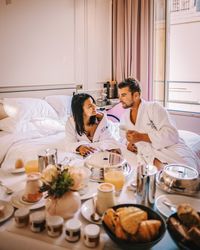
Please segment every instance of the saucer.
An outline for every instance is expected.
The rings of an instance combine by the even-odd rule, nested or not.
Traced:
[[[159,212],[165,216],[168,217],[173,213],[168,206],[163,203],[164,200],[168,201],[168,202],[173,204],[177,206],[180,204],[184,203],[188,203],[189,204],[195,209],[198,211],[200,210],[200,199],[186,196],[176,195],[170,195],[165,194],[167,195],[162,195],[157,198],[155,202],[155,205]]]
[[[1,223],[6,220],[10,217],[11,217],[14,211],[14,207],[9,204],[10,203],[2,200],[0,200],[0,207],[1,205],[5,206],[3,213],[4,211],[4,213],[2,217],[0,217],[0,223]]]
[[[13,168],[15,169],[11,169],[11,173],[13,174],[24,173],[25,172],[25,168]]]
[[[84,218],[88,221],[94,224],[96,224],[101,225],[102,223],[102,221],[101,220],[97,222],[94,222],[93,219],[92,221],[90,217],[93,212],[93,203],[92,199],[90,199],[86,201],[82,204],[81,209],[81,213]]]
[[[91,182],[91,180],[86,187],[80,190],[79,191],[80,196],[81,200],[85,200],[90,198],[94,196],[96,194],[97,190],[97,188],[99,184],[95,182]]]
[[[11,198],[11,203],[15,208],[19,208],[26,207],[30,209],[31,210],[39,209],[40,208],[45,206],[45,200],[43,196],[38,202],[32,203],[24,201],[22,198],[24,191],[25,190],[22,190],[20,191],[19,192],[14,194]]]

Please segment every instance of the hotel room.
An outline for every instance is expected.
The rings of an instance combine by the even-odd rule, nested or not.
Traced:
[[[174,229],[164,221],[173,213],[164,203],[165,199],[177,208],[185,200],[195,209],[199,209],[200,173],[200,101],[199,97],[200,77],[198,62],[200,55],[200,0],[49,0],[0,0],[0,172],[0,212],[4,213],[0,219],[0,249],[84,249],[94,246],[98,249],[136,249],[145,247],[155,249],[162,247],[171,250],[176,249],[183,243],[190,249],[195,245],[188,234],[174,237]],[[134,243],[134,237],[124,225],[117,227],[124,235],[110,236],[103,221],[103,228],[100,222],[95,223],[101,228],[99,244],[93,246],[82,236],[87,234],[85,229],[89,223],[94,223],[88,214],[96,207],[93,197],[100,193],[98,184],[106,179],[105,158],[111,168],[122,166],[125,182],[119,196],[115,198],[115,204],[139,204],[137,197],[139,192],[136,184],[139,160],[135,153],[131,152],[120,140],[120,120],[125,110],[122,106],[118,84],[125,79],[131,77],[140,82],[142,100],[159,103],[170,115],[181,139],[195,156],[197,163],[196,170],[179,162],[165,161],[165,169],[158,170],[154,181],[156,185],[155,201],[152,202],[155,213],[163,216],[164,220],[158,235],[144,247],[139,235]],[[30,209],[30,215],[36,211],[44,212],[45,197],[31,204],[23,200],[24,192],[28,192],[28,172],[42,172],[41,165],[51,164],[61,168],[65,166],[90,168],[90,177],[87,181],[88,191],[79,192],[81,202],[72,217],[81,222],[81,239],[74,243],[67,241],[64,229],[59,237],[51,237],[48,227],[37,235],[29,225],[22,228],[16,226],[16,211],[25,208]],[[92,145],[99,151],[88,157],[82,157],[81,152],[70,152],[66,150],[70,143],[66,141],[66,121],[73,113],[70,102],[75,94],[87,93],[93,97],[96,103],[98,112],[106,114],[113,141],[103,140]],[[142,153],[143,162],[150,164]],[[12,189],[11,195],[6,188]],[[181,242],[186,237],[186,244]],[[177,180],[182,183],[178,187]],[[120,151],[120,157],[115,151]],[[117,213],[113,215],[121,218]]]

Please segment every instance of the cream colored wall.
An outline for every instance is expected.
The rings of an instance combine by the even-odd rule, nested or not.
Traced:
[[[57,1],[49,0],[12,0],[10,4],[6,4],[6,1],[0,1],[0,86],[13,85],[26,85],[82,83],[85,89],[96,89],[100,86],[96,82],[106,81],[111,78],[111,0],[61,0]]]

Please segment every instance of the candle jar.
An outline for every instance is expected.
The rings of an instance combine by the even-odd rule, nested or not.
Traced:
[[[29,222],[29,212],[30,212],[28,208],[19,208],[19,209],[15,211],[14,217],[15,219],[15,223],[16,227],[22,228],[23,227],[27,226]]]
[[[65,239],[70,242],[75,242],[79,240],[80,239],[81,231],[81,222],[77,219],[71,219],[67,221],[65,225]]]
[[[60,216],[48,216],[46,219],[47,228],[47,232],[49,236],[53,237],[57,237],[61,235],[62,234],[63,226],[64,219]]]
[[[94,224],[90,224],[86,226],[85,225],[84,231],[84,235],[83,240],[84,238],[84,243],[87,247],[94,248],[98,246],[99,242],[100,234],[100,230],[99,226],[98,226]]]
[[[35,212],[30,215],[30,219],[31,231],[36,232],[38,233],[43,231],[45,228],[45,213],[40,211],[36,212]]]
[[[96,204],[97,212],[101,215],[109,208],[115,205],[114,194],[114,185],[110,183],[102,183],[98,186],[97,199]]]

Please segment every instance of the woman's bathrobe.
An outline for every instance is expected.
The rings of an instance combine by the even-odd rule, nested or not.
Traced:
[[[69,117],[66,124],[65,129],[66,134],[65,141],[65,149],[68,151],[72,152],[76,152],[76,149],[81,145],[88,145],[98,150],[102,150],[118,148],[119,146],[114,138],[114,136],[113,131],[116,130],[115,126],[107,117],[104,113],[103,117],[99,123],[94,134],[92,141],[84,134],[80,136],[76,131],[75,127],[75,123],[73,117]]]
[[[178,163],[185,164],[199,170],[200,165],[197,157],[193,151],[189,148],[179,136],[178,132],[172,121],[171,121],[167,111],[156,102],[146,102],[142,100],[139,106],[135,125],[131,122],[130,117],[130,113],[131,109],[126,110],[124,114],[122,115],[120,123],[120,133],[122,138],[125,143],[126,139],[126,130],[134,130],[141,133],[146,133],[150,137],[151,143],[141,141],[136,143],[135,144],[138,150],[138,154],[143,156],[143,157],[148,163],[152,164],[155,157],[161,161],[161,162],[170,164],[173,163]]]

